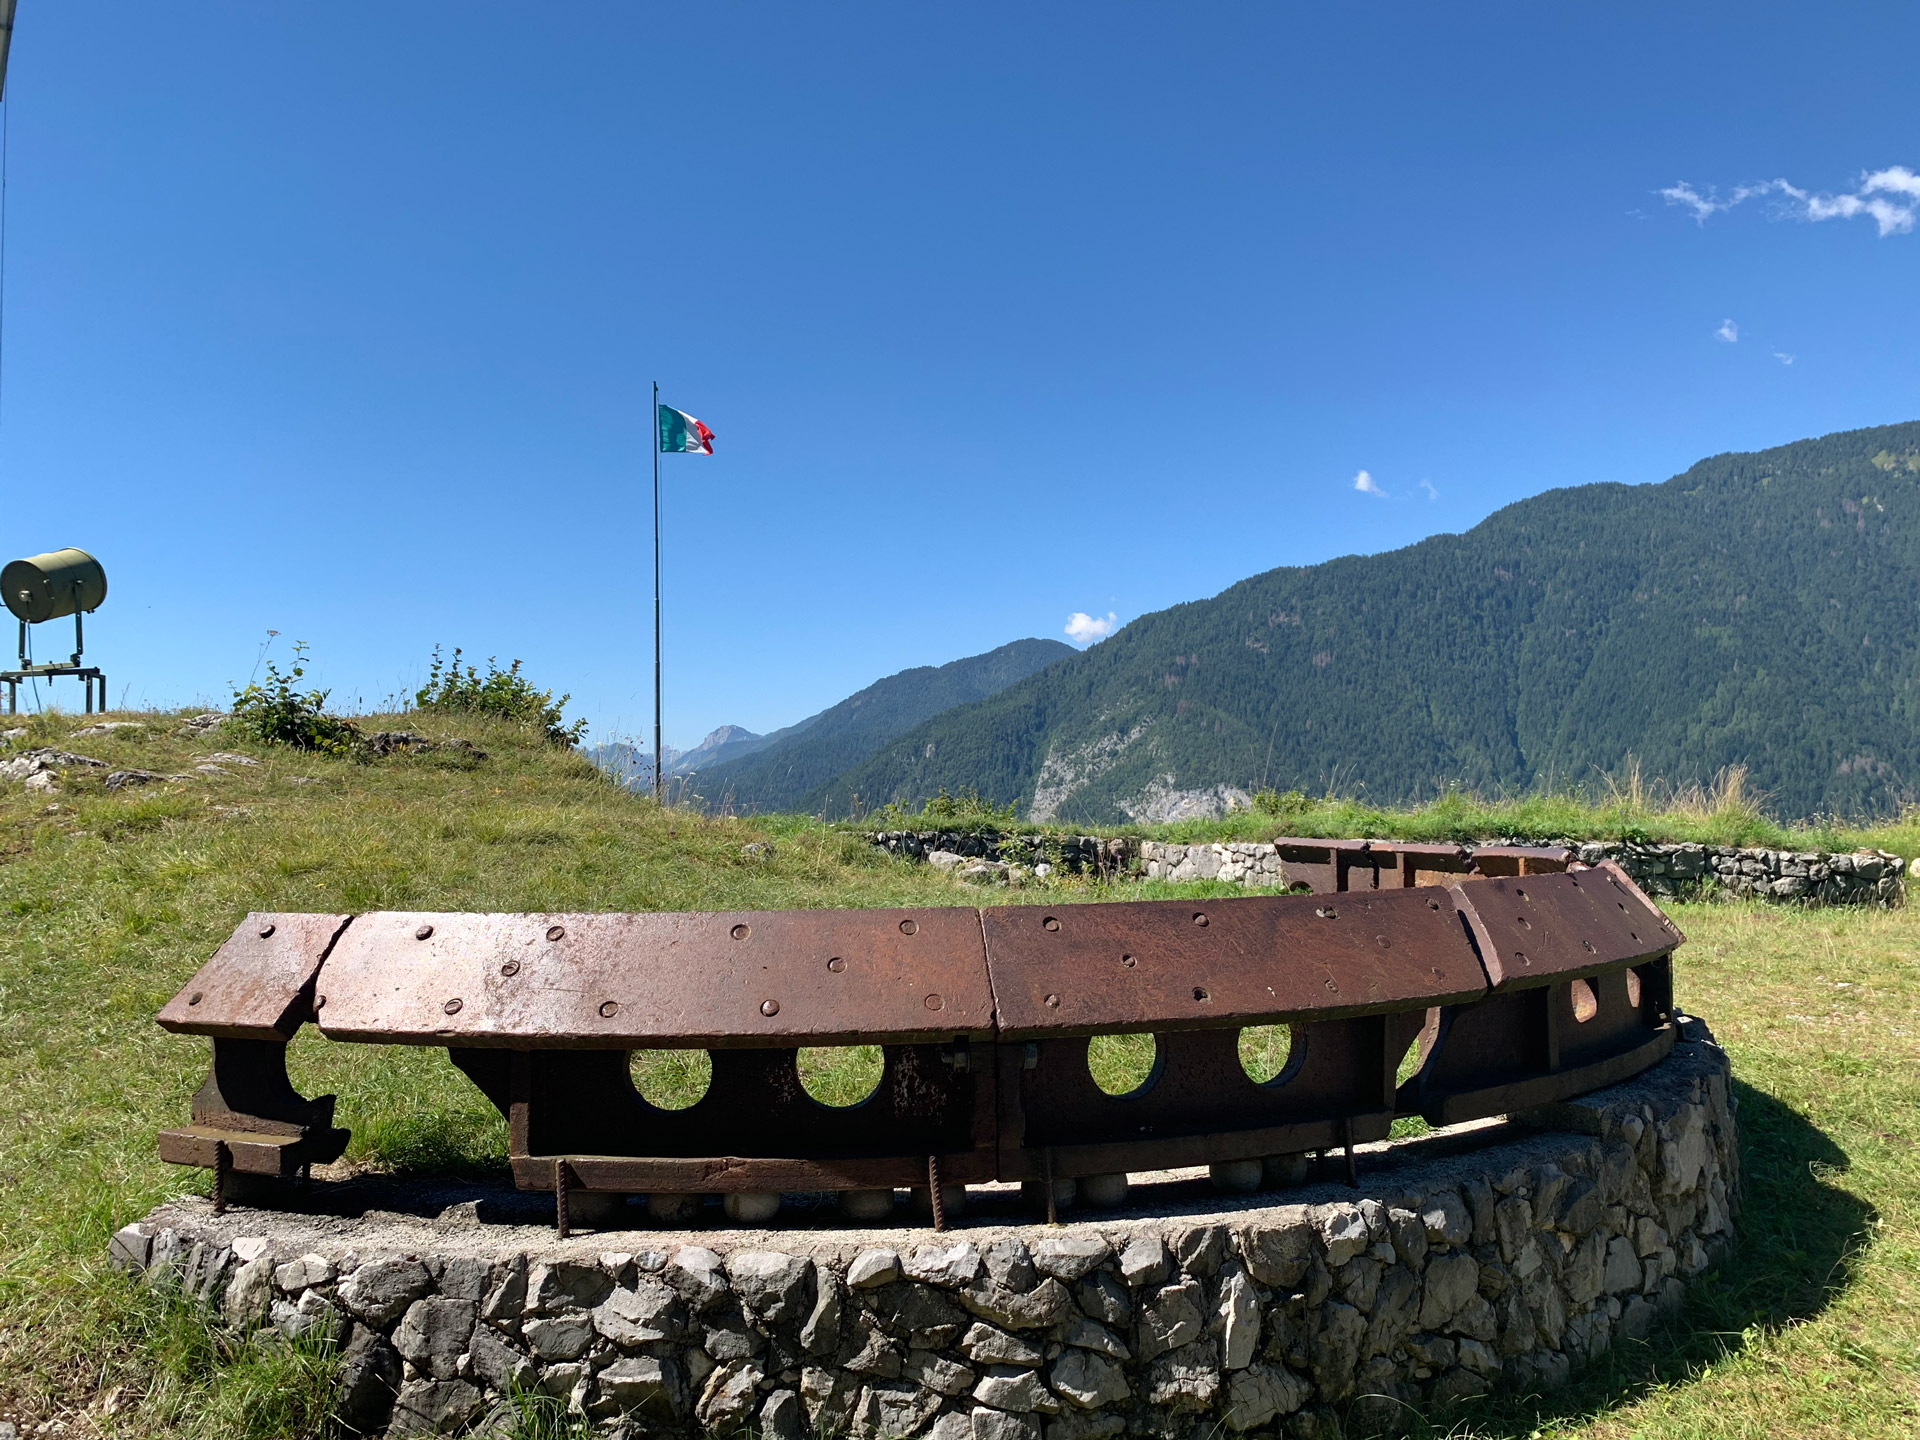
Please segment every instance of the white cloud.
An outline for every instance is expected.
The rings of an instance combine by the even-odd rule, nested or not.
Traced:
[[[1737,343],[1739,336],[1739,325],[1733,320],[1729,318],[1724,320],[1714,333],[1717,338],[1726,343]]]
[[[1073,612],[1066,621],[1064,632],[1073,644],[1088,645],[1110,636],[1118,627],[1116,614],[1110,611],[1104,619],[1081,612]]]
[[[1790,366],[1794,363],[1795,357],[1787,353],[1776,350],[1772,352],[1775,359],[1785,366]]]
[[[1418,482],[1418,486],[1425,491],[1430,501],[1437,501],[1438,497],[1437,490],[1429,479],[1423,478]]]
[[[1669,203],[1689,210],[1698,224],[1714,214],[1730,210],[1748,200],[1773,195],[1781,197],[1781,213],[1813,222],[1867,216],[1875,221],[1880,237],[1913,231],[1920,206],[1920,175],[1902,165],[1862,174],[1857,190],[1838,194],[1813,193],[1781,178],[1755,184],[1737,186],[1723,197],[1714,186],[1702,194],[1685,180],[1658,191]]]
[[[1388,494],[1373,478],[1367,470],[1363,469],[1357,473],[1353,483],[1354,491],[1383,498]]]

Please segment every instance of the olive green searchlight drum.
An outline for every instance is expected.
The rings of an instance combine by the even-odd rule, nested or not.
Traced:
[[[0,673],[0,682],[8,687],[7,713],[17,713],[18,685],[23,681],[67,675],[82,679],[86,691],[85,712],[105,711],[105,674],[96,667],[80,665],[83,648],[82,617],[97,608],[107,596],[107,582],[103,567],[91,554],[71,547],[9,562],[0,572],[0,597],[20,623],[20,669]],[[29,659],[28,626],[72,615],[75,621],[75,647],[69,662],[35,664]]]

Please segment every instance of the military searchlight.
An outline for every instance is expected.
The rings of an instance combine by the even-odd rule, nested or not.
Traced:
[[[8,687],[7,713],[17,713],[18,686],[22,681],[69,676],[81,679],[86,691],[85,710],[88,714],[106,710],[106,678],[100,668],[81,665],[83,650],[83,616],[98,608],[108,594],[104,567],[86,551],[71,547],[12,561],[0,570],[0,597],[19,622],[20,669],[0,672],[0,682]],[[33,664],[29,644],[29,626],[70,616],[75,620],[75,648],[68,662]]]

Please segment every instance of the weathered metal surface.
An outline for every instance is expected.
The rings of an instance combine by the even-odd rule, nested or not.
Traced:
[[[1487,879],[1453,886],[1451,896],[1473,931],[1488,980],[1495,991],[1540,984],[1574,973],[1644,962],[1671,949],[1677,942],[1677,931],[1639,892],[1602,870]]]
[[[1315,882],[1321,894],[1164,902],[898,911],[632,915],[253,916],[160,1016],[169,1029],[215,1035],[214,1071],[195,1099],[193,1125],[162,1133],[163,1157],[238,1173],[284,1176],[341,1152],[347,1132],[332,1127],[333,1097],[301,1098],[286,1080],[283,1042],[311,1012],[330,1038],[441,1046],[507,1117],[511,1168],[522,1187],[566,1190],[679,1193],[879,1188],[1075,1176],[1323,1151],[1385,1136],[1397,1112],[1446,1123],[1544,1104],[1613,1083],[1655,1062],[1672,1045],[1671,954],[1681,934],[1614,866],[1568,869],[1565,852],[1520,846],[1466,853],[1449,846],[1283,841],[1282,862],[1292,883]],[[879,1044],[886,1058],[880,1087],[857,1106],[827,1107],[806,1094],[795,1063],[801,1045]],[[675,1112],[649,1105],[632,1084],[630,1051],[660,1046],[711,1050],[712,1082],[698,1102]],[[1156,1035],[1158,1064],[1133,1095],[1102,1093],[1088,1068],[1089,1036],[1142,1031]],[[1273,1022],[1293,1027],[1289,1061],[1270,1082],[1251,1080],[1237,1055],[1240,1029]],[[1418,1036],[1421,1068],[1396,1089],[1396,1066]]]
[[[1459,1003],[1486,993],[1486,979],[1447,897],[1409,892],[1347,893],[1338,897],[1298,896],[996,908],[981,912],[1001,1040],[1136,1030],[1175,1030],[1256,1024],[1291,1017],[1333,1018],[1418,1004]]]
[[[900,1043],[992,1034],[992,1011],[977,910],[928,908],[915,910],[513,915],[378,913],[356,918],[327,964],[317,1023],[329,1038],[395,1043],[538,1048],[748,1047],[886,1040]]]
[[[311,1014],[309,1006],[314,979],[332,944],[351,917],[342,914],[252,913],[159,1013],[157,1023],[170,1031],[228,1038],[286,1041]]]

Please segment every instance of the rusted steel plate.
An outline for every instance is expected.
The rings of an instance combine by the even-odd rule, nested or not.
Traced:
[[[252,913],[159,1013],[156,1021],[169,1031],[236,1039],[287,1040],[309,1016],[309,986],[350,915]]]
[[[1528,987],[1604,969],[1645,962],[1670,951],[1678,941],[1677,932],[1637,891],[1629,896],[1613,876],[1597,869],[1554,874],[1479,878],[1458,883],[1449,891],[1472,927],[1494,991]]]
[[[159,1131],[158,1158],[167,1163],[215,1169],[220,1145],[226,1146],[234,1171],[290,1180],[306,1165],[332,1163],[344,1150],[350,1136],[346,1129],[326,1130],[310,1136],[271,1136],[201,1125]]]
[[[1451,880],[1442,877],[1465,873],[1469,869],[1470,859],[1465,848],[1456,844],[1428,843],[1374,842],[1370,852],[1388,862],[1382,865],[1383,884],[1410,887],[1421,885],[1442,886],[1450,884]]]
[[[1684,934],[1626,873],[1624,869],[1612,860],[1603,860],[1585,874],[1606,876],[1605,889],[1583,884],[1582,890],[1604,911],[1610,907],[1615,911],[1649,920],[1663,928],[1676,946],[1685,942]]]
[[[556,1159],[564,1159],[572,1183],[582,1189],[630,1193],[723,1193],[734,1191],[817,1192],[840,1190],[924,1186],[927,1181],[927,1156],[796,1159],[730,1156],[646,1158],[571,1154],[564,1157],[516,1156],[510,1161],[518,1189],[552,1190]],[[942,1157],[942,1181],[951,1185],[994,1181],[991,1152]]]
[[[1572,860],[1573,851],[1565,847],[1553,846],[1479,846],[1472,853],[1472,868],[1475,873],[1485,876],[1532,875],[1565,871]]]
[[[372,914],[358,918],[330,956],[319,986],[318,1024],[331,1039],[436,1045],[584,1048],[705,1047],[924,1041],[991,1034],[992,1004],[977,911],[935,908],[910,910],[617,914]]]
[[[1001,1039],[1127,1031],[1194,1029],[1300,1017],[1322,1018],[1469,1001],[1486,993],[1486,980],[1447,894],[1434,891],[1392,890],[1319,895],[997,908],[982,912]]]

